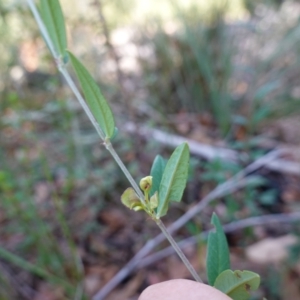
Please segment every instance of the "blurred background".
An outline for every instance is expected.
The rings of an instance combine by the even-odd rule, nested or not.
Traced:
[[[210,228],[210,216],[215,210],[223,224],[256,216],[283,214],[299,211],[300,189],[299,181],[300,169],[300,3],[296,1],[272,0],[176,0],[105,0],[85,1],[60,0],[66,19],[69,49],[81,59],[97,80],[116,117],[119,132],[113,142],[116,150],[137,181],[149,174],[153,159],[158,153],[167,159],[174,148],[168,141],[173,135],[194,141],[196,145],[192,152],[189,181],[182,203],[173,205],[164,221],[168,226],[200,201],[206,194],[254,161],[274,149],[285,149],[285,154],[272,166],[266,166],[256,172],[259,181],[230,195],[217,200],[185,225],[175,236],[178,241]],[[130,185],[101,143],[95,131],[57,70],[28,7],[22,1],[2,0],[0,4],[0,273],[0,299],[33,299],[38,300],[89,299],[106,284],[147,241],[160,233],[156,225],[143,214],[130,211],[120,204],[120,195]],[[237,228],[227,235],[233,269],[248,269],[261,274],[262,285],[251,299],[300,299],[299,223],[291,222],[287,217],[284,222],[245,228]],[[143,289],[150,284],[173,278],[191,278],[177,256],[173,255],[130,273],[106,299],[136,299]],[[204,279],[206,242],[199,239],[196,246],[187,248],[186,253]],[[84,286],[84,297],[75,288],[70,290],[67,285],[80,286],[81,281]],[[56,281],[41,271],[61,279]],[[208,149],[205,155],[197,150]],[[164,242],[157,250],[169,245]]]

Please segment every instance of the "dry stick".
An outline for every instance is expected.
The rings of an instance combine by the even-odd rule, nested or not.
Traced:
[[[124,84],[124,79],[125,77],[120,65],[120,58],[111,40],[111,37],[110,32],[106,18],[104,14],[102,0],[96,0],[92,3],[97,9],[97,10],[99,17],[100,22],[102,26],[104,38],[105,38],[105,43],[110,55],[115,63],[117,79],[119,87],[119,90],[120,96],[123,101],[131,120],[134,121],[135,118],[133,108],[130,102],[130,100],[132,97],[131,92],[129,92],[126,88]]]
[[[280,155],[284,151],[280,150],[274,150],[257,160],[228,180],[216,188],[207,195],[195,206],[167,228],[171,234],[180,228],[193,217],[200,212],[211,202],[217,198],[227,195],[249,184],[253,179],[253,177],[243,178],[250,173],[260,168]],[[93,300],[102,300],[138,265],[140,260],[150,253],[158,244],[165,240],[164,234],[160,234],[153,239],[147,242],[140,250],[118,273],[98,292],[94,295]]]
[[[272,215],[265,215],[254,217],[252,217],[245,219],[229,223],[223,226],[224,231],[227,233],[253,226],[266,225],[273,223],[288,223],[300,221],[300,212],[296,212],[294,213],[287,213]],[[139,261],[136,267],[138,269],[143,268],[174,253],[174,249],[170,246],[160,251],[146,257]],[[196,236],[191,237],[178,242],[179,247],[183,249],[186,247],[193,245],[197,243],[199,238],[201,239],[205,239],[211,230],[207,230]]]
[[[216,147],[209,145],[197,142],[191,139],[188,139],[184,137],[164,132],[158,129],[151,129],[144,126],[139,126],[132,123],[127,123],[124,127],[125,130],[130,133],[137,134],[137,133],[145,137],[150,137],[155,140],[164,145],[176,147],[186,141],[189,145],[190,152],[205,158],[205,159],[210,160],[217,158],[217,157],[223,160],[236,161],[241,155],[235,151],[224,147]]]
[[[105,43],[109,51],[111,56],[115,63],[116,70],[118,83],[120,88],[123,95],[125,88],[124,90],[123,80],[124,76],[121,69],[119,61],[120,61],[120,59],[111,41],[109,28],[108,27],[106,19],[103,12],[103,5],[101,0],[96,0],[92,3],[97,9],[101,25],[103,30],[103,34],[105,38]]]
[[[241,159],[248,159],[248,155],[245,153],[240,153],[231,149],[223,147],[219,147],[198,142],[178,135],[172,134],[156,129],[149,128],[145,126],[142,126],[131,123],[127,123],[123,128],[128,132],[134,134],[138,134],[149,139],[153,139],[164,145],[176,147],[182,143],[186,141],[189,145],[190,151],[191,153],[202,157],[208,160],[212,160],[218,158],[223,160],[235,162]],[[264,165],[269,169],[274,171],[281,172],[289,174],[300,175],[300,164],[293,161],[289,161],[285,159],[280,159],[276,160],[270,161]],[[290,150],[282,146],[276,148],[281,149],[287,153],[292,153]],[[272,143],[272,149],[274,146]]]

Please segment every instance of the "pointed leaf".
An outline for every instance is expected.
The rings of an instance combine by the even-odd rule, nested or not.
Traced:
[[[90,109],[101,128],[105,134],[107,138],[113,137],[115,132],[115,124],[113,115],[111,110],[107,102],[103,96],[98,86],[88,71],[81,63],[71,52],[67,51],[70,57],[71,62],[75,70],[82,88],[84,95]]]
[[[156,217],[159,218],[163,216],[167,213],[169,202],[172,201],[180,202],[183,192],[185,188],[188,175],[189,163],[189,148],[187,143],[183,143],[175,149],[168,162],[165,168],[159,188],[158,205]]]
[[[50,37],[56,50],[63,58],[66,54],[67,42],[65,26],[64,18],[60,4],[58,0],[40,0],[40,13],[43,21]]]
[[[251,297],[249,292],[255,290],[259,287],[260,283],[260,276],[254,272],[248,271],[240,271],[238,270],[234,271],[230,270],[226,270],[220,274],[217,278],[215,282],[214,287],[218,289],[226,294],[234,300],[247,300]]]
[[[161,182],[162,176],[166,166],[166,162],[164,158],[159,155],[158,154],[155,158],[153,163],[152,166],[150,174],[152,177],[152,187],[150,192],[150,196],[154,195],[154,193],[159,191],[159,187]]]
[[[215,226],[216,230],[215,232],[210,232],[208,238],[207,252],[206,265],[208,281],[210,285],[214,285],[215,281],[219,274],[225,270],[230,269],[230,259],[228,245],[227,240],[225,235],[221,224],[215,212],[212,217],[211,222]]]

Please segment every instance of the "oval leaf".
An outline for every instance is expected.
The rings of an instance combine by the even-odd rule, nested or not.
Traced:
[[[98,86],[88,71],[81,63],[71,52],[67,51],[70,57],[71,62],[76,72],[86,100],[89,106],[91,111],[96,119],[107,138],[113,137],[115,132],[115,124],[113,115],[111,110],[107,102],[103,96]]]
[[[250,296],[249,292],[255,290],[259,287],[260,283],[260,276],[256,273],[249,271],[240,271],[238,270],[234,271],[230,270],[226,270],[220,274],[217,278],[215,282],[214,287],[218,289],[226,294],[234,300],[248,300]]]
[[[66,34],[64,18],[60,4],[58,0],[40,0],[40,14],[46,28],[54,46],[56,51],[62,56],[64,57],[66,52],[67,45],[67,41]]]
[[[207,252],[206,265],[207,275],[208,281],[210,285],[214,285],[216,279],[219,275],[221,273],[225,270],[230,269],[230,261],[229,250],[227,240],[225,235],[221,224],[216,214],[214,212],[212,216],[211,223],[215,226],[216,232],[210,232],[208,237]]]
[[[131,209],[133,209],[133,207],[141,203],[133,188],[130,187],[126,189],[121,196],[121,202],[127,207]]]
[[[183,192],[185,188],[188,175],[189,163],[189,148],[187,143],[183,143],[175,149],[168,162],[165,168],[159,188],[158,205],[156,216],[159,218],[163,216],[167,213],[169,202],[172,201],[180,202]]]
[[[164,171],[166,166],[166,162],[164,158],[163,158],[159,155],[158,154],[155,158],[153,163],[152,166],[150,174],[152,177],[152,187],[150,192],[150,196],[152,196],[157,192],[159,191],[159,188],[163,174]]]

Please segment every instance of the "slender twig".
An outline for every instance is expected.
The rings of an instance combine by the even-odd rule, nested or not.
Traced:
[[[226,161],[236,162],[240,160],[244,161],[250,159],[246,153],[240,153],[231,149],[226,148],[217,146],[209,145],[190,139],[188,139],[182,136],[168,133],[163,131],[159,129],[155,129],[145,126],[129,122],[124,125],[124,130],[130,133],[135,135],[137,134],[147,139],[153,140],[153,139],[163,145],[174,147],[176,147],[183,142],[189,143],[190,153],[204,158],[208,160],[220,159]],[[286,159],[277,159],[268,162],[264,165],[270,170],[289,174],[300,175],[300,164],[295,161],[291,161]],[[276,149],[280,149],[286,153],[293,154],[293,151],[283,145],[276,145]],[[272,143],[269,148],[275,148],[274,143]],[[95,141],[91,137],[90,142]]]
[[[217,187],[206,196],[195,206],[167,228],[170,233],[173,233],[180,228],[193,217],[204,209],[209,203],[218,198],[229,194],[238,190],[243,187],[248,185],[253,179],[253,177],[244,178],[250,173],[262,167],[280,155],[282,151],[275,150],[260,158],[241,171],[233,177]],[[93,297],[93,300],[102,300],[136,267],[141,259],[142,259],[147,255],[160,243],[165,239],[164,235],[160,234],[153,239],[147,242],[133,258]]]
[[[120,59],[111,41],[109,27],[108,29],[107,21],[103,12],[103,5],[101,0],[95,0],[93,4],[94,4],[97,9],[99,17],[100,22],[103,30],[103,34],[105,39],[105,43],[110,53],[110,54],[113,59],[115,63],[116,68],[117,78],[119,86],[122,90],[123,93],[125,89],[123,85],[123,77],[124,77],[121,69],[119,61]]]
[[[173,147],[176,147],[186,141],[189,145],[190,152],[194,154],[205,158],[206,159],[210,160],[218,158],[224,160],[228,161],[235,162],[242,156],[233,150],[223,147],[216,147],[202,143],[196,142],[195,140],[189,139],[185,137],[165,132],[158,129],[151,129],[145,126],[141,126],[128,121],[124,127],[127,132],[140,135],[144,137],[150,138],[151,140],[155,140],[161,144],[166,145]]]
[[[131,93],[126,88],[124,84],[124,74],[121,68],[120,63],[120,58],[111,40],[110,29],[109,31],[108,23],[105,16],[103,9],[103,1],[101,0],[95,0],[93,3],[97,9],[99,18],[103,31],[103,35],[105,39],[105,43],[108,49],[110,55],[115,63],[117,79],[119,87],[120,92],[120,96],[123,101],[131,120],[134,121],[134,113],[132,105],[130,103]]]

